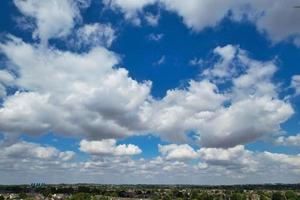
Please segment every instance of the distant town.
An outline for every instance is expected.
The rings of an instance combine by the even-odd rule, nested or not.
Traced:
[[[75,184],[71,185],[67,184],[50,185],[39,183],[27,185],[0,185],[0,200],[12,199],[21,200],[153,200],[207,200],[300,200],[300,184],[275,184],[253,185],[210,186],[180,185],[109,185],[87,184]]]

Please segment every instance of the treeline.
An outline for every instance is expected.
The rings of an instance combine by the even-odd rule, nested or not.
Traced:
[[[247,199],[256,200],[300,200],[300,184],[294,184],[250,185],[218,186],[205,186],[183,185],[106,185],[84,184],[67,185],[67,184],[54,185],[36,184],[29,185],[4,185],[0,186],[0,194],[11,193],[18,194],[23,197],[27,196],[29,197],[40,193],[44,197],[50,197],[55,194],[64,194],[68,200],[102,199],[106,199],[109,197],[133,198],[140,199],[145,198],[149,199],[178,200],[249,200]]]

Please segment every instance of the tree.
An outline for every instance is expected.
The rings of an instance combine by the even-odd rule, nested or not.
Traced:
[[[246,196],[244,194],[237,192],[233,193],[233,194],[231,198],[233,200],[246,200]]]
[[[287,191],[285,194],[286,198],[289,200],[298,200],[298,197],[296,193],[292,191]]]
[[[86,193],[77,193],[73,195],[70,197],[70,200],[91,200],[91,195],[90,195]]]
[[[274,194],[273,192],[272,199],[273,200],[284,200],[285,199],[282,193],[280,192],[275,192]]]

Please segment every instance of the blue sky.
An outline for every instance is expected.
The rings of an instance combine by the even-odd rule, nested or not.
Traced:
[[[300,50],[300,11],[296,8],[297,2],[278,0],[271,4],[268,0],[258,1],[216,1],[192,0],[188,2],[165,0],[105,0],[101,1],[75,0],[52,0],[48,1],[30,0],[1,1],[0,12],[0,122],[1,143],[0,164],[1,183],[60,182],[135,183],[230,184],[241,183],[298,182],[300,175],[300,117],[299,113],[300,89]]]

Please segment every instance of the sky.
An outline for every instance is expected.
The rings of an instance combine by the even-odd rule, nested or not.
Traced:
[[[300,177],[300,11],[298,0],[187,0],[10,0],[0,2],[0,184],[17,184],[37,182],[50,183],[156,184],[251,184],[274,183],[299,183]]]

